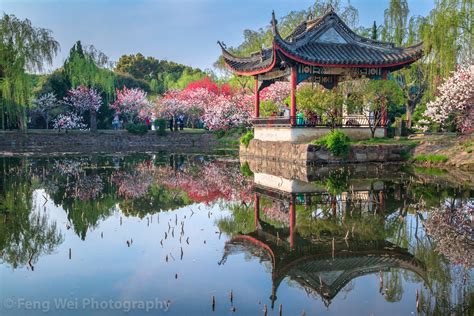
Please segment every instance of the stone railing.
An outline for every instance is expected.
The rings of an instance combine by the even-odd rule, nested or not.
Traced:
[[[339,128],[367,128],[374,125],[373,119],[369,117],[361,115],[351,115],[340,117],[331,118],[314,115],[314,116],[305,118],[301,117],[284,117],[278,116],[262,118],[256,118],[252,119],[252,124],[257,127],[319,127],[326,128],[330,127]],[[381,122],[376,126],[381,127],[385,127],[385,122]]]

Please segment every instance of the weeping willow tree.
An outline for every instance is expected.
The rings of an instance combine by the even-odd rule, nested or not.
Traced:
[[[5,129],[6,115],[10,126],[16,125],[26,131],[27,115],[27,109],[29,105],[31,93],[31,83],[28,75],[25,71],[43,71],[43,64],[52,64],[52,60],[59,50],[59,43],[53,39],[49,30],[32,26],[31,21],[27,19],[21,20],[12,15],[3,14],[0,20],[0,91],[2,111],[2,128]]]
[[[66,60],[64,66],[65,73],[71,83],[72,89],[82,85],[100,90],[110,99],[114,95],[115,79],[114,73],[105,67],[108,63],[108,58],[102,53],[97,51],[93,46],[89,46],[85,49],[83,49],[81,42],[77,41],[75,45],[71,48],[69,56]]]
[[[95,49],[92,45],[83,47],[80,41],[77,41],[75,45],[71,48],[70,53],[64,64],[64,73],[70,84],[73,89],[82,86],[95,89],[101,93],[103,102],[98,112],[99,128],[104,127],[108,124],[103,121],[111,120],[112,115],[108,106],[114,97],[116,82],[116,75],[108,67],[110,66],[107,56],[101,52]],[[91,113],[85,115],[93,115]]]
[[[403,46],[407,31],[407,22],[409,11],[407,0],[391,0],[388,8],[384,12],[384,26],[382,32],[382,40],[395,43],[398,46]]]
[[[472,0],[437,0],[434,8],[430,13],[423,24],[420,29],[421,36],[425,47],[425,51],[429,53],[427,63],[428,94],[433,97],[437,87],[443,79],[449,76],[451,72],[455,70],[457,65],[461,63],[472,63],[474,59],[474,40],[473,25],[474,3]]]

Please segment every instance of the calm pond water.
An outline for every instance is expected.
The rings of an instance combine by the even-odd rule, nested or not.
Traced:
[[[440,170],[376,165],[340,167],[313,167],[286,175],[284,168],[274,168],[254,162],[241,164],[233,158],[158,154],[139,154],[130,156],[52,157],[42,158],[0,158],[1,179],[0,188],[0,314],[8,315],[74,314],[78,315],[155,314],[184,315],[265,315],[278,315],[281,307],[284,315],[386,315],[439,314],[472,315],[474,302],[472,281],[473,243],[471,220],[474,202],[473,184],[461,185]],[[454,222],[456,229],[444,229]]]

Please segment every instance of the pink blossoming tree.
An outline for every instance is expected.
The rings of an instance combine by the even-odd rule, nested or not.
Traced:
[[[116,91],[117,97],[114,103],[110,104],[109,107],[115,110],[117,114],[126,116],[127,122],[133,122],[136,117],[142,118],[146,117],[150,113],[151,105],[147,98],[147,93],[139,88],[134,88],[130,89],[125,87],[121,90],[117,89]]]
[[[102,98],[98,92],[94,89],[83,86],[78,86],[77,88],[68,90],[68,94],[64,99],[64,103],[70,106],[82,116],[85,112],[89,111],[90,115],[90,129],[94,132],[97,128],[97,112],[99,108],[102,103]]]
[[[273,103],[277,105],[283,105],[286,99],[287,99],[291,92],[290,85],[288,82],[284,82],[278,81],[267,87],[261,91],[261,100],[267,101],[271,101]]]
[[[192,85],[184,90],[170,90],[159,100],[158,100],[154,109],[157,116],[168,118],[175,118],[180,115],[185,115],[190,120],[200,119],[209,130],[225,130],[231,128],[249,124],[253,103],[253,96],[240,92],[235,92],[230,89],[224,88],[218,89],[216,85],[211,85],[206,80],[206,84]]]
[[[473,131],[474,125],[474,64],[466,67],[461,67],[438,88],[438,97],[433,101],[428,103],[424,115],[433,121],[444,126],[451,121],[455,124],[458,130],[464,133],[469,133]]]

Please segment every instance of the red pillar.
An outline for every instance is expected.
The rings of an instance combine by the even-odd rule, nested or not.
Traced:
[[[294,240],[296,221],[295,198],[296,197],[292,194],[290,198],[290,208],[289,212],[290,220],[289,218],[290,226],[290,246],[292,250],[294,247]]]
[[[297,70],[296,66],[292,66],[291,69],[290,83],[291,85],[291,101],[290,108],[291,124],[294,125],[296,124],[296,111],[297,113],[296,106],[296,96],[297,76]]]
[[[388,115],[386,106],[385,102],[384,102],[382,110],[382,118],[381,122],[383,126],[384,130],[384,137],[387,137],[387,128],[386,124],[387,124]],[[389,71],[384,70],[382,73],[382,80],[387,80],[388,72]]]
[[[259,113],[260,103],[260,99],[259,84],[258,79],[259,78],[255,77],[255,118],[259,118],[260,117]]]
[[[259,197],[255,192],[254,197],[254,221],[255,229],[258,229],[258,225],[260,217],[259,216],[260,205],[259,201]]]

